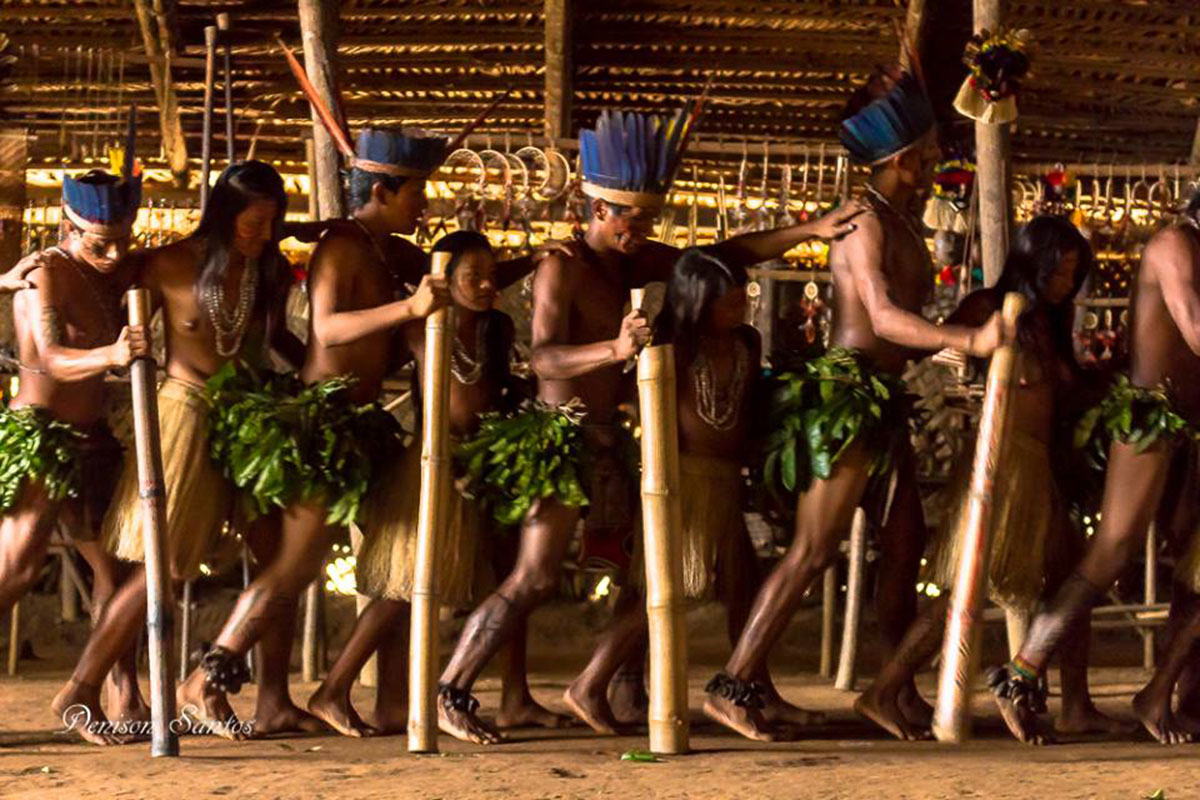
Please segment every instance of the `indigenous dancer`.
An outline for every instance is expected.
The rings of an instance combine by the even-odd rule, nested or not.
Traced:
[[[761,689],[757,682],[770,652],[811,584],[836,557],[838,544],[849,527],[854,509],[863,503],[869,488],[881,488],[882,509],[869,503],[869,512],[877,525],[887,569],[880,574],[876,606],[888,652],[896,646],[914,617],[916,578],[925,537],[907,425],[901,370],[913,352],[953,347],[981,357],[989,355],[1002,340],[1002,323],[997,313],[980,329],[924,321],[919,312],[930,291],[933,274],[926,245],[909,207],[917,192],[928,187],[939,154],[932,108],[918,81],[905,75],[889,92],[843,122],[842,140],[855,160],[873,167],[867,191],[871,208],[854,232],[832,247],[830,258],[835,296],[831,352],[805,366],[805,374],[790,381],[792,395],[784,430],[791,430],[791,442],[777,441],[795,471],[794,487],[807,490],[798,499],[794,544],[763,585],[727,667],[710,681],[705,711],[711,718],[752,739],[773,740],[778,733],[763,715]],[[927,726],[931,711],[909,686],[903,724]],[[807,416],[815,417],[822,434],[816,442],[806,436]]]
[[[310,261],[309,292],[311,307],[308,350],[298,385],[285,389],[280,382],[267,396],[253,397],[241,387],[242,379],[235,368],[225,376],[231,382],[216,388],[216,399],[227,393],[229,399],[214,404],[221,423],[214,450],[241,455],[224,463],[227,473],[247,492],[260,512],[282,508],[282,529],[278,550],[242,595],[214,644],[179,689],[180,703],[196,705],[221,722],[235,718],[226,695],[237,692],[247,677],[243,655],[268,631],[285,626],[290,646],[298,594],[317,576],[335,536],[359,516],[363,497],[385,460],[398,451],[400,429],[394,418],[376,403],[388,365],[390,336],[397,325],[423,318],[446,302],[445,281],[426,276],[412,298],[396,299],[399,288],[382,248],[393,233],[412,234],[425,209],[425,179],[441,162],[446,142],[442,137],[410,136],[386,130],[362,131],[350,183],[351,219],[324,234]],[[244,465],[256,459],[276,462],[281,473],[269,482]],[[253,420],[274,434],[249,443],[240,435],[242,425]],[[242,404],[255,410],[246,418],[236,411]],[[281,443],[284,453],[270,451],[272,443]]]
[[[1041,215],[1019,230],[997,285],[970,294],[949,320],[952,324],[979,324],[1002,307],[1007,292],[1023,294],[1029,303],[1019,322],[1020,358],[1005,472],[996,487],[995,536],[991,549],[989,580],[991,599],[1014,613],[1028,614],[1045,589],[1059,587],[1082,550],[1082,537],[1069,518],[1066,497],[1071,487],[1062,485],[1063,465],[1052,458],[1057,433],[1078,416],[1077,399],[1087,387],[1075,358],[1072,333],[1075,297],[1091,270],[1093,261],[1089,244],[1067,219]],[[903,721],[898,709],[899,693],[941,646],[947,602],[935,600],[920,616],[876,681],[856,702],[856,710],[902,739],[925,733]],[[1063,704],[1057,728],[1064,733],[1100,732],[1115,733],[1124,729],[1119,723],[1099,713],[1092,702],[1087,687],[1088,619],[1072,630],[1061,667]],[[957,568],[972,452],[964,452],[947,491],[945,504],[953,510],[930,548],[931,582],[950,588]]]
[[[748,455],[746,444],[753,434],[762,344],[757,330],[745,323],[747,273],[741,266],[728,266],[710,253],[696,248],[685,251],[676,263],[666,293],[663,309],[654,323],[654,342],[675,345],[678,387],[684,591],[686,597],[698,601],[715,597],[726,606],[729,637],[735,643],[744,625],[757,588],[757,561],[743,515],[743,467]],[[645,584],[636,573],[623,591],[621,611],[597,648],[590,663],[564,694],[564,702],[599,733],[616,734],[619,728],[607,702],[608,686],[619,666],[644,647],[647,635],[646,603],[639,589]],[[759,678],[767,695],[764,711],[773,722],[811,723],[820,717],[788,706],[776,694],[764,667]]]
[[[588,231],[577,241],[577,253],[551,255],[538,268],[534,282],[532,367],[539,379],[539,398],[549,407],[560,407],[577,397],[586,408],[585,439],[593,474],[589,488],[591,513],[611,518],[609,506],[633,496],[635,489],[621,455],[622,432],[615,423],[615,410],[629,388],[622,380],[622,368],[646,341],[650,332],[646,318],[637,310],[621,317],[630,288],[666,278],[680,251],[648,240],[666,198],[687,132],[683,111],[672,120],[633,114],[603,114],[596,129],[581,131],[583,190],[590,198]],[[557,590],[562,562],[587,498],[555,489],[537,498],[523,523],[519,556],[514,570],[471,616],[442,678],[439,708],[440,729],[459,738],[480,743],[497,742],[499,734],[476,715],[470,689],[485,664],[521,630],[520,623]],[[773,231],[743,235],[714,246],[712,252],[729,265],[747,265],[779,256],[798,243],[816,236],[830,238],[854,229],[849,220],[863,210],[855,204],[814,222]],[[602,719],[606,711],[588,712],[589,716]],[[625,515],[634,516],[630,501]]]
[[[321,687],[310,700],[308,709],[348,737],[403,731],[407,724],[407,626],[416,550],[421,444],[419,436],[373,489],[365,508],[364,543],[358,555],[357,580],[359,591],[374,599],[362,612],[349,639]],[[486,237],[478,232],[460,231],[443,237],[432,250],[452,254],[446,276],[455,309],[455,343],[451,359],[450,427],[453,440],[465,441],[479,428],[480,414],[496,412],[516,401],[509,361],[515,333],[511,317],[492,308],[497,296],[494,255]],[[479,599],[478,588],[487,572],[486,557],[491,531],[480,503],[455,490],[449,528],[439,548],[438,581],[440,602],[451,607],[466,608]],[[525,680],[523,647],[513,673],[505,675],[500,724],[526,724],[532,721],[559,727],[564,720],[532,702]],[[356,675],[374,650],[379,649],[379,684],[372,724],[365,724],[350,704],[350,690]],[[409,353],[415,360],[414,395],[420,396],[425,352],[424,323],[413,321],[402,328]]]
[[[132,277],[120,264],[129,247],[131,230],[141,199],[141,174],[131,171],[120,178],[97,170],[78,178],[64,177],[60,244],[24,258],[13,271],[36,287],[18,293],[14,299],[20,382],[18,393],[0,416],[0,506],[5,514],[0,525],[0,613],[5,613],[29,590],[41,571],[50,535],[56,525],[68,535],[93,569],[92,617],[97,617],[128,570],[105,551],[98,538],[101,519],[111,499],[122,460],[122,448],[103,417],[108,398],[104,374],[150,352],[144,328],[122,326],[120,300]],[[137,647],[134,641],[111,668],[116,694],[110,697],[110,709],[119,719],[148,719],[148,711],[139,692],[136,670]],[[97,730],[80,730],[87,739],[103,745],[114,740]],[[97,692],[92,719],[100,722]]]
[[[233,357],[263,361],[268,341],[285,356],[295,359],[300,343],[284,332],[282,300],[290,273],[277,247],[287,200],[282,180],[272,167],[253,160],[228,167],[216,182],[197,231],[179,242],[131,255],[129,268],[163,313],[167,352],[166,376],[158,395],[167,506],[167,549],[173,578],[179,582],[199,575],[201,563],[218,555],[232,499],[232,489],[210,460],[208,406],[204,398],[204,382]],[[57,713],[82,703],[96,719],[98,683],[120,654],[135,641],[145,619],[146,589],[144,568],[138,566],[106,606],[72,676],[52,704]],[[135,464],[128,458],[103,527],[106,546],[124,560],[143,561],[141,506]],[[297,711],[283,688],[282,696],[266,687],[259,697],[260,725],[294,728]]]
[[[1186,467],[1186,458],[1176,460],[1188,436],[1195,437],[1200,417],[1200,325],[1200,198],[1194,198],[1181,222],[1157,232],[1145,248],[1133,291],[1130,378],[1121,378],[1088,421],[1110,439],[1099,529],[1072,575],[1052,594],[1032,623],[1017,657],[989,673],[989,681],[1007,726],[1018,740],[1035,745],[1048,741],[1036,713],[1045,702],[1040,678],[1049,660],[1072,629],[1108,591],[1144,541],[1151,520],[1164,509],[1162,501],[1174,467]],[[1200,629],[1192,602],[1175,608],[1168,654],[1151,683],[1134,698],[1133,710],[1146,729],[1161,743],[1181,743],[1191,737],[1175,720],[1171,708],[1172,690],[1192,651]],[[1194,515],[1195,495],[1180,494],[1176,502],[1190,504]]]

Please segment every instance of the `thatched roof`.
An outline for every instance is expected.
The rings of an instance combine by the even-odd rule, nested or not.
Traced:
[[[836,142],[836,121],[848,94],[879,63],[895,60],[905,11],[898,0],[607,0],[602,3],[576,0],[574,23],[574,123],[588,122],[604,107],[668,109],[695,95],[708,73],[714,76],[713,98],[701,132],[707,139]],[[1191,0],[1015,0],[1009,4],[1013,23],[1032,29],[1039,44],[1014,143],[1014,157],[1025,160],[1181,162],[1192,154],[1200,79],[1200,4]],[[454,130],[471,118],[505,85],[516,88],[489,128],[516,141],[542,132],[544,113],[544,20],[541,0],[347,0],[341,3],[340,78],[350,123],[408,123]],[[0,89],[0,107],[10,123],[27,126],[37,137],[33,157],[57,160],[72,139],[78,149],[119,131],[117,104],[137,100],[141,114],[142,156],[156,153],[158,105],[131,0],[0,0],[0,26],[18,60]],[[175,50],[172,67],[189,154],[198,156],[203,94],[203,29],[218,11],[232,12],[239,136],[245,141],[262,119],[259,154],[277,159],[302,160],[301,134],[312,123],[271,36],[277,31],[299,46],[296,0],[145,0],[166,11],[163,21]],[[945,107],[962,74],[959,58],[970,21],[966,0],[927,0],[930,21],[923,50],[930,85]],[[117,82],[123,56],[124,84]]]

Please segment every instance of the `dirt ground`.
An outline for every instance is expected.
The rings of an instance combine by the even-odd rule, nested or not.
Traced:
[[[187,796],[235,796],[259,798],[602,798],[996,798],[1062,800],[1066,798],[1145,798],[1160,790],[1167,800],[1200,797],[1200,745],[1168,748],[1147,741],[1113,742],[1091,739],[1038,749],[1021,746],[1005,736],[986,696],[979,694],[977,738],[964,747],[896,742],[857,719],[851,710],[852,694],[837,691],[813,673],[815,636],[804,619],[774,664],[782,692],[795,703],[830,713],[830,722],[803,742],[768,745],[749,743],[697,720],[692,732],[692,754],[646,764],[620,761],[622,752],[646,746],[645,735],[603,739],[581,728],[555,733],[527,729],[512,732],[508,742],[486,749],[442,737],[440,756],[411,756],[400,737],[352,740],[330,735],[234,743],[208,736],[183,738],[180,759],[150,759],[147,743],[100,750],[53,731],[61,727],[47,708],[66,673],[79,634],[52,636],[43,625],[33,645],[39,659],[22,661],[21,676],[0,678],[0,798],[179,798]],[[536,622],[532,685],[537,698],[555,709],[565,684],[585,659],[587,639],[577,612],[558,620],[548,614]],[[1130,695],[1146,677],[1140,669],[1106,667],[1096,670],[1094,680],[1101,709],[1125,715]],[[691,673],[692,709],[699,709],[702,685],[719,660],[721,648],[697,634]],[[1098,642],[1097,660],[1136,663],[1141,648],[1128,632]],[[498,681],[486,677],[477,688],[484,710],[496,707]],[[720,619],[697,612],[692,631],[721,630]],[[253,709],[253,691],[250,687],[234,701],[244,712]],[[296,699],[304,700],[314,687],[292,676]],[[369,707],[373,690],[358,688],[354,696],[360,707]],[[926,674],[921,685],[928,696],[934,675]],[[61,651],[46,642],[67,640]]]

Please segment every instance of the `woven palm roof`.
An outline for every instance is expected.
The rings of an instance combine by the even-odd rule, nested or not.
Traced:
[[[899,0],[575,0],[573,24],[573,119],[576,127],[610,106],[664,111],[695,95],[709,73],[715,82],[701,133],[706,139],[835,142],[838,117],[850,91],[879,64],[896,60],[905,10]],[[1027,0],[1009,3],[1011,21],[1032,30],[1039,45],[1014,138],[1014,157],[1028,161],[1182,162],[1191,157],[1200,107],[1200,3],[1192,0]],[[540,0],[346,0],[340,4],[339,78],[350,125],[402,123],[453,131],[475,116],[498,90],[510,85],[516,91],[491,120],[488,130],[516,141],[543,133],[545,40],[543,4]],[[136,99],[140,112],[140,156],[154,159],[159,110],[132,0],[0,0],[0,26],[16,59],[0,87],[0,121],[34,132],[33,158],[53,161],[120,133],[118,107]],[[173,48],[172,71],[190,157],[199,156],[204,84],[203,29],[218,11],[231,12],[238,133],[241,151],[261,120],[258,155],[279,160],[302,160],[301,134],[311,125],[309,113],[272,39],[277,31],[298,51],[300,40],[296,0],[144,0],[163,11],[161,23]],[[931,89],[949,120],[949,100],[964,73],[959,59],[969,26],[969,4],[963,0],[929,0],[922,60]]]

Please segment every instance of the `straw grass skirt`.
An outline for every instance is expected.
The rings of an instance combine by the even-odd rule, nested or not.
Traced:
[[[203,386],[168,377],[157,391],[167,509],[167,544],[173,577],[184,580],[198,577],[201,564],[217,554],[232,504],[233,489],[211,461],[208,437],[208,407],[203,396]],[[103,526],[103,539],[107,548],[122,560],[141,562],[144,558],[142,515],[136,459],[128,457]]]
[[[417,437],[381,476],[378,486],[369,494],[364,507],[363,543],[357,555],[356,582],[359,593],[372,597],[411,601],[417,543],[421,473],[421,440]],[[480,568],[485,559],[481,556],[485,524],[478,502],[464,497],[456,488],[450,491],[449,523],[438,542],[435,570],[437,592],[442,605],[457,608],[469,608],[484,592],[483,580],[491,573]]]
[[[1002,470],[996,477],[994,492],[995,526],[989,562],[989,594],[993,601],[1009,610],[1022,613],[1032,608],[1045,589],[1047,565],[1069,559],[1079,551],[1072,546],[1074,535],[1063,503],[1057,491],[1049,448],[1036,438],[1014,431],[1009,440]],[[953,585],[961,550],[961,529],[966,520],[966,510],[973,451],[964,454],[943,496],[952,510],[930,545],[928,556],[928,578],[944,588]]]

